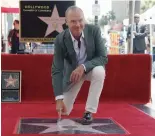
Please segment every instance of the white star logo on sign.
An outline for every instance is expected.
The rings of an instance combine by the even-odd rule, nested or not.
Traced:
[[[56,6],[55,4],[51,17],[37,17],[48,25],[45,35],[45,37],[51,33],[51,32],[56,31],[60,33],[63,31],[63,25],[65,22],[65,17],[60,17]]]

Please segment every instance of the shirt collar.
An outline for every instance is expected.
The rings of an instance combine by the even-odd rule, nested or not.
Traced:
[[[77,41],[73,36],[70,30],[69,30],[71,37],[71,38],[73,42],[76,41]],[[84,37],[84,32],[82,30],[82,36],[81,34],[80,41],[82,37],[83,39]]]
[[[138,23],[134,23],[135,25],[139,25],[139,21]]]

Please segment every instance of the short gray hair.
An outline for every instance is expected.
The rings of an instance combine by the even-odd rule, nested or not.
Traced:
[[[68,12],[71,10],[77,10],[78,9],[82,11],[83,13],[82,9],[74,5],[75,6],[72,6],[68,7],[65,13],[65,17],[67,17]]]
[[[140,17],[140,15],[136,13],[134,16],[135,17],[141,18]]]

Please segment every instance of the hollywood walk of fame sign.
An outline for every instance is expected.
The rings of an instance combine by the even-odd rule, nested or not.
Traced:
[[[23,42],[52,42],[56,39],[54,38],[65,29],[67,28],[65,21],[65,12],[69,6],[75,5],[75,0],[61,1],[54,1],[56,0],[50,1],[40,1],[34,0],[30,1],[20,1],[20,41]]]
[[[62,119],[60,125],[57,124],[57,119],[51,119],[45,118],[47,119],[31,118],[25,118],[27,119],[22,119],[19,121],[18,128],[16,131],[17,134],[125,134],[129,133],[125,130],[118,124],[111,119],[94,119],[93,123],[89,125],[82,125],[80,119]]]
[[[15,71],[3,70],[1,76],[1,101],[4,102],[20,102],[21,100],[21,71]]]

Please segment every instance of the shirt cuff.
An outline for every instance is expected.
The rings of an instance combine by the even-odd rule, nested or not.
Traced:
[[[86,68],[84,64],[81,65],[84,67],[84,71],[86,72]]]
[[[56,96],[55,100],[64,99],[64,96],[63,95],[60,95]]]

